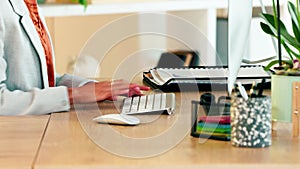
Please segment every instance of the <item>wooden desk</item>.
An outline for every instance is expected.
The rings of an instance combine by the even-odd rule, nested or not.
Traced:
[[[171,116],[163,115],[151,122],[135,126],[121,126],[98,124],[90,120],[101,113],[114,113],[116,110],[111,102],[104,102],[100,104],[98,110],[98,105],[79,105],[70,113],[59,113],[51,115],[51,119],[37,158],[34,168],[41,169],[74,168],[78,169],[95,168],[99,169],[118,168],[181,168],[240,168],[299,168],[300,166],[300,143],[299,138],[292,138],[290,129],[278,125],[278,130],[274,133],[272,146],[267,148],[241,148],[233,147],[230,142],[211,140],[207,140],[201,143],[198,138],[194,138],[189,135],[190,121],[190,100],[199,98],[197,94],[186,93],[181,95],[176,94],[177,110],[175,114]],[[152,157],[137,158],[132,158],[126,157],[126,152],[128,156],[141,155],[140,157],[148,155]],[[145,115],[142,120],[149,120],[150,115]],[[171,142],[179,138],[178,144]],[[170,142],[174,145],[167,149]],[[168,132],[175,130],[175,135]],[[162,139],[154,140],[162,135]],[[129,138],[133,142],[126,142]],[[89,136],[94,139],[94,141],[89,138]],[[80,123],[77,118],[78,115]],[[148,144],[141,144],[145,142]]]
[[[43,116],[16,116],[12,117],[0,116],[0,168],[7,169],[31,169],[37,152],[50,116],[48,114]]]

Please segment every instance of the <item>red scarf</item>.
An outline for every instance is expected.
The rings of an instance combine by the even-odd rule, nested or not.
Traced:
[[[51,87],[55,86],[55,81],[54,68],[52,54],[52,50],[50,40],[47,33],[45,28],[39,16],[38,11],[37,1],[35,0],[24,0],[28,9],[30,13],[30,16],[32,20],[39,35],[41,42],[42,46],[43,46],[46,58],[47,68],[48,78],[49,86]]]

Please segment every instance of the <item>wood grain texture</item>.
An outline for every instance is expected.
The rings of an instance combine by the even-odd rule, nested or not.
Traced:
[[[43,135],[50,115],[44,115],[42,116],[16,116],[10,117],[4,116],[0,116],[0,168],[7,169],[31,169]]]
[[[136,126],[123,126],[109,125],[93,123],[91,119],[101,113],[118,113],[112,102],[105,102],[93,105],[79,105],[70,113],[64,113],[52,114],[48,129],[35,165],[36,169],[55,169],[59,168],[66,169],[70,168],[83,169],[89,168],[96,169],[123,168],[121,169],[131,168],[192,168],[250,168],[296,168],[300,167],[300,143],[299,138],[295,138],[291,137],[291,128],[290,124],[278,124],[278,129],[273,132],[273,141],[272,146],[265,148],[239,148],[232,146],[230,142],[213,140],[200,140],[189,135],[190,119],[190,100],[199,98],[197,94],[186,93],[176,96],[177,108],[175,114],[171,116],[162,115],[155,120],[147,123]],[[178,131],[178,135],[183,135],[182,139],[175,144],[170,148],[148,157],[136,156],[136,158],[120,155],[126,151],[130,154],[146,152],[142,155],[144,155],[150,152],[154,153],[161,148],[165,148],[167,144],[177,137],[174,135],[166,133],[174,128]],[[127,142],[128,138],[140,139],[146,142],[151,139],[155,142],[144,145],[139,142]],[[164,139],[159,141],[152,138],[165,135]],[[120,149],[120,154],[116,154],[112,149]],[[99,140],[103,140],[99,146]],[[181,126],[180,130],[176,125]]]

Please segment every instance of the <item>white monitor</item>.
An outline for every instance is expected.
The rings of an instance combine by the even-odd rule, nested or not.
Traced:
[[[228,66],[229,70],[228,83],[228,92],[231,94],[241,63],[247,46],[250,31],[252,15],[252,0],[228,0],[229,4],[228,11]]]

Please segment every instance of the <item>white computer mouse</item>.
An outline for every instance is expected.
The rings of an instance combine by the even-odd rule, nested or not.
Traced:
[[[95,118],[93,120],[100,123],[118,124],[125,125],[137,125],[141,122],[140,121],[138,118],[131,115],[119,114],[104,114],[106,115],[102,115]]]

